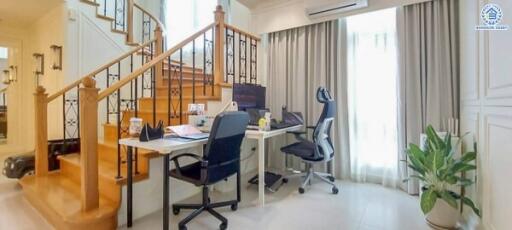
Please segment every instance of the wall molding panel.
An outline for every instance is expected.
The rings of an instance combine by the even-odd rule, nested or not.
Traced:
[[[483,215],[481,220],[466,209],[464,215],[467,222],[468,229],[483,229],[494,230],[509,229],[511,225],[512,201],[510,194],[512,187],[510,180],[510,168],[512,161],[512,110],[512,30],[504,31],[476,31],[475,26],[482,23],[480,19],[480,9],[490,0],[459,0],[461,47],[461,133],[471,132],[472,138],[464,138],[463,146],[468,149],[476,140],[478,151],[477,163],[477,184],[467,188],[467,195],[476,201]],[[498,4],[504,13],[502,24],[512,26],[512,0],[493,0],[492,3]],[[472,16],[469,12],[476,12]]]

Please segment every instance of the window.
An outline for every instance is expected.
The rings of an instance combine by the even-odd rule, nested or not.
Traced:
[[[348,62],[348,90],[350,131],[350,146],[351,164],[353,177],[361,181],[380,183],[387,185],[396,184],[398,180],[398,139],[397,74],[396,13],[395,9],[389,9],[347,18]]]
[[[4,47],[0,47],[0,59],[7,59],[8,57],[8,48]]]
[[[167,41],[170,47],[178,43],[209,24],[214,22],[214,12],[217,4],[217,0],[167,0],[166,11],[166,17],[165,22],[167,30]]]

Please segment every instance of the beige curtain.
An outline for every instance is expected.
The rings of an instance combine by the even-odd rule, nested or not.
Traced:
[[[400,115],[400,145],[402,149],[402,159],[406,159],[404,152],[409,143],[419,143],[419,136],[427,125],[432,124],[437,130],[442,130],[444,121],[449,118],[459,118],[459,72],[457,14],[457,0],[435,0],[433,1],[410,5],[399,9],[398,18],[400,65]],[[403,185],[403,189],[412,194],[418,193],[418,181],[412,180],[408,183]],[[404,179],[412,172],[407,169],[404,161],[401,172]]]
[[[320,115],[323,106],[316,99],[316,89],[320,86],[327,86],[337,103],[337,115],[333,129],[333,138],[336,154],[333,164],[333,172],[337,178],[350,178],[350,169],[348,147],[348,133],[346,81],[346,47],[345,24],[344,20],[336,20],[268,34],[268,65],[267,104],[275,117],[280,118],[280,112],[283,105],[287,105],[290,111],[302,112],[307,125],[315,125]],[[289,136],[269,141],[269,164],[276,168],[283,168],[286,160],[284,154],[279,151],[281,147],[294,141],[294,137]],[[297,168],[301,165],[298,159],[288,158],[288,165]]]

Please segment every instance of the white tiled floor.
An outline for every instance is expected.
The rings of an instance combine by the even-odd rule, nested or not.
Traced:
[[[330,187],[321,183],[313,183],[313,186],[302,195],[297,192],[298,181],[293,181],[285,185],[276,193],[267,195],[268,203],[264,208],[253,206],[256,199],[256,191],[255,187],[242,191],[244,201],[235,213],[228,208],[216,209],[229,220],[229,229],[249,230],[253,229],[284,230],[288,229],[297,230],[322,230],[326,229],[369,230],[415,230],[430,229],[425,223],[423,215],[419,209],[418,198],[399,191],[372,184],[359,184],[342,181],[337,182],[341,192],[337,195],[330,194]],[[157,212],[138,220],[134,222],[133,230],[146,229],[161,229],[162,213]],[[187,225],[189,229],[218,229],[219,222],[207,213],[203,213]],[[183,210],[178,217],[173,216],[171,220],[172,229],[177,229],[177,223],[191,212]],[[218,197],[227,198],[233,198],[235,194],[222,194],[214,193],[212,202],[221,201]],[[190,200],[196,203],[200,199],[198,195]]]
[[[30,204],[23,196],[21,189],[16,180],[8,179],[0,174],[0,229],[25,230],[40,230],[53,229],[49,224]],[[0,165],[3,167],[5,156],[0,156]]]
[[[254,206],[257,196],[255,187],[244,188],[242,195],[243,201],[238,210],[234,212],[227,208],[216,209],[229,219],[229,229],[254,230],[313,230],[336,229],[359,230],[416,230],[429,229],[424,221],[423,215],[419,208],[417,197],[410,196],[400,191],[369,184],[359,184],[342,181],[337,182],[341,192],[337,195],[330,194],[330,187],[322,183],[316,183],[302,195],[296,191],[299,181],[295,180],[284,185],[277,193],[267,193],[267,205],[263,207]],[[0,229],[27,230],[41,230],[52,229],[42,216],[33,208],[23,196],[21,189],[16,180],[9,180],[0,175]],[[134,221],[133,230],[161,229],[162,212],[158,212]],[[219,222],[209,214],[205,213],[188,223],[188,229],[218,229]],[[179,216],[172,216],[171,221],[172,229],[177,229],[177,222],[191,212],[183,210]],[[212,202],[235,197],[233,193],[226,194],[213,193]],[[189,201],[199,201],[199,196],[189,199]],[[0,157],[0,163],[4,159]]]

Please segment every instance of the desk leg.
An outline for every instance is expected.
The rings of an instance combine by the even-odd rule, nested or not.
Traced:
[[[264,185],[265,177],[265,139],[263,138],[258,138],[258,165],[259,163],[258,170],[258,180],[259,182],[258,187],[259,199],[259,203],[262,207],[265,203],[265,183]]]
[[[129,146],[127,148],[127,225],[128,227],[132,227],[132,215],[133,195],[133,184],[132,163],[132,158],[133,148]]]
[[[169,180],[170,182],[169,175],[169,171],[170,165],[169,167],[170,161],[170,154],[166,154],[164,157],[163,168],[163,228],[164,230],[168,230],[169,228]]]

